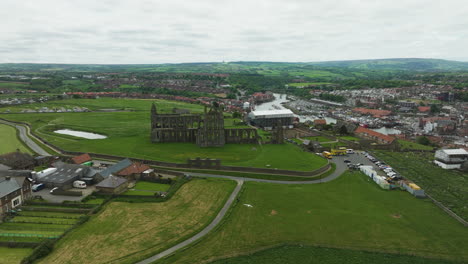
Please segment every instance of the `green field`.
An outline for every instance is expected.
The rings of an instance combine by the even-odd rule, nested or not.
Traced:
[[[19,148],[21,152],[25,152],[30,153],[32,152],[28,148],[24,146],[17,136],[17,132],[15,128],[7,125],[0,124],[0,154],[2,154],[16,151]]]
[[[308,82],[306,83],[289,83],[288,86],[299,87],[315,86],[326,85],[332,84],[328,82]]]
[[[29,255],[32,251],[32,249],[28,248],[12,248],[0,247],[0,264],[19,264],[23,258]]]
[[[238,203],[233,208],[223,225],[193,246],[161,262],[162,263],[201,263],[248,253],[286,243],[391,253],[417,255],[424,257],[468,261],[468,230],[429,201],[418,199],[406,192],[397,190],[389,191],[380,188],[366,176],[357,172],[348,172],[332,182],[322,184],[304,185],[286,185],[246,182]],[[249,203],[252,207],[244,206]]]
[[[417,143],[404,140],[398,140],[398,142],[403,150],[407,149],[411,150],[433,150],[434,148],[435,147],[429,146],[428,146],[420,144]]]
[[[394,168],[405,177],[413,181],[424,189],[427,193],[466,220],[468,220],[468,173],[464,173],[454,170],[446,170],[439,167],[432,163],[434,157],[434,153],[402,152],[397,152],[377,151],[373,153],[381,159]]]
[[[160,251],[197,232],[210,222],[220,209],[236,185],[234,181],[213,179],[195,179],[183,185],[170,200],[160,203],[137,203],[111,202],[105,206],[103,210],[83,225],[72,231],[56,244],[54,252],[39,263],[132,263]]]
[[[228,144],[221,148],[201,148],[192,143],[164,143],[154,144],[150,143],[150,118],[149,111],[152,100],[99,99],[95,100],[81,99],[83,100],[67,100],[71,103],[91,109],[103,108],[120,109],[133,109],[129,112],[114,112],[108,113],[100,112],[78,113],[6,114],[0,116],[10,120],[30,123],[34,132],[49,142],[70,151],[99,153],[169,162],[184,163],[190,158],[216,158],[221,159],[223,165],[246,166],[265,168],[273,168],[306,171],[318,169],[326,164],[326,160],[314,154],[308,153],[291,144],[280,145],[266,144],[260,145],[242,144]],[[65,128],[96,133],[106,135],[107,139],[93,140],[85,139],[52,133],[57,129]],[[170,101],[158,101],[158,108],[162,112],[169,112],[174,107],[185,108],[193,110],[202,111],[201,106]],[[56,101],[46,105],[50,107],[60,101]],[[231,123],[235,128],[236,126],[232,121]]]
[[[14,82],[0,81],[0,88],[13,89],[11,90],[24,89],[28,89],[30,88],[30,84],[25,82]]]
[[[374,263],[383,264],[463,264],[460,262],[456,262],[437,259],[431,259],[413,256],[382,253],[369,252],[353,250],[328,248],[299,245],[286,245],[260,251],[252,254],[232,258],[224,259],[212,262],[209,264],[283,264],[287,263],[304,264],[356,264]]]
[[[312,141],[325,142],[331,142],[335,141],[335,140],[322,136],[314,136],[310,137],[303,137],[303,139],[312,140]]]
[[[353,136],[339,136],[338,138],[345,140],[352,141],[358,141],[361,139]]]

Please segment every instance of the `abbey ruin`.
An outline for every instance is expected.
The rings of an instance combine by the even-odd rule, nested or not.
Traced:
[[[192,142],[201,147],[221,147],[228,143],[249,144],[258,144],[258,138],[257,130],[253,128],[224,128],[224,118],[222,108],[214,104],[208,111],[206,107],[203,114],[178,113],[168,114],[158,114],[155,104],[153,102],[151,110],[151,142],[155,143],[172,142]]]

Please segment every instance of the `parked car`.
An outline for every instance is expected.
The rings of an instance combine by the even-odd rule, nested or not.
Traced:
[[[344,160],[345,163],[351,163],[351,161],[349,160]]]
[[[59,189],[58,187],[54,187],[54,188],[50,190],[50,192],[51,194],[55,192],[58,188]]]
[[[86,183],[84,181],[80,181],[78,180],[73,182],[73,187],[76,188],[86,188]]]
[[[32,187],[32,191],[35,192],[39,191],[45,188],[45,184],[41,183],[39,184],[34,184]]]

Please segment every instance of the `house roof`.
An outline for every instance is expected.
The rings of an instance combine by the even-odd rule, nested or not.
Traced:
[[[133,164],[132,163],[129,159],[125,159],[111,166],[104,170],[99,173],[102,177],[106,178],[110,176],[112,174],[121,171],[126,168]]]
[[[73,157],[72,160],[75,164],[81,164],[92,160],[92,159],[88,153],[83,154],[78,156]]]
[[[314,124],[319,125],[326,125],[326,120],[324,119],[315,119],[314,122]]]
[[[419,112],[429,112],[430,111],[430,107],[428,106],[419,106],[418,109]]]
[[[134,174],[141,173],[151,168],[147,165],[138,162],[134,162],[136,163],[133,163],[129,166],[118,172],[117,175],[122,176],[126,176]]]
[[[360,126],[353,132],[357,134],[364,133],[373,137],[376,137],[380,139],[389,143],[393,142],[395,139],[395,138],[375,131],[370,129],[365,128],[361,126]]]
[[[0,177],[0,197],[3,197],[21,188],[25,179],[25,177],[10,177],[10,179],[7,179],[7,177]]]
[[[125,178],[113,176],[114,175],[111,175],[96,185],[96,187],[105,188],[116,188],[128,181]]]

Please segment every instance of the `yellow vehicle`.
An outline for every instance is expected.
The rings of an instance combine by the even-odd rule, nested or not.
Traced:
[[[322,153],[325,158],[330,159],[332,158],[332,154],[330,152],[326,151],[325,151]]]
[[[338,156],[341,155],[347,155],[347,153],[346,148],[342,149],[331,149],[331,154],[334,155]]]

